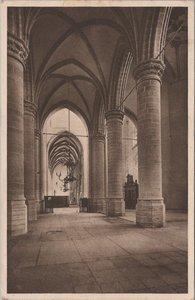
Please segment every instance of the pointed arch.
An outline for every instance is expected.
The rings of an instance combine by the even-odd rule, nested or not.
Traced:
[[[119,39],[117,48],[116,48],[113,61],[112,66],[109,83],[109,97],[107,110],[110,110],[121,107],[121,102],[124,96],[125,89],[131,64],[133,57],[126,42],[122,39]]]
[[[97,91],[96,94],[96,95],[94,107],[94,111],[93,116],[94,116],[93,121],[93,132],[94,134],[99,132],[100,133],[104,134],[104,127],[105,111],[105,107],[104,102],[101,96]]]
[[[141,38],[140,38],[138,55],[136,58],[137,63],[139,63],[143,61],[149,60],[153,58],[158,58],[159,60],[163,60],[164,58],[164,54],[163,52],[159,55],[160,52],[163,48],[165,44],[167,31],[171,12],[171,8],[169,7],[156,7],[154,8],[146,8],[143,19],[143,26],[141,26],[145,29],[143,30]]]

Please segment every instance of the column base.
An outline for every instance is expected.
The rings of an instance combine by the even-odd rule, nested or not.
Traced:
[[[136,223],[138,226],[145,227],[153,227],[153,228],[157,227],[161,227],[165,226],[165,205],[162,198],[160,199],[138,199],[138,201],[136,207]]]
[[[104,197],[102,205],[102,213],[106,215],[107,205],[107,201]]]
[[[123,199],[119,198],[107,198],[106,205],[106,216],[112,217],[123,216],[125,215],[125,203]]]
[[[90,212],[94,212],[94,213],[98,212],[102,213],[103,209],[103,204],[104,198],[92,198],[90,202]]]
[[[36,200],[37,213],[38,214],[36,215],[41,214],[41,200]]]
[[[37,201],[35,200],[27,200],[27,204],[28,216],[28,221],[32,221],[37,220]]]
[[[40,209],[41,211],[40,206],[40,201],[38,200],[36,200],[37,214],[37,215],[40,214]]]
[[[8,236],[15,236],[27,233],[27,207],[24,200],[20,200],[18,201],[8,201],[7,212],[8,216],[7,221],[7,226]]]

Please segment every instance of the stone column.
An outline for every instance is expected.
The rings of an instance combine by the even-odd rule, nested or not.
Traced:
[[[141,226],[148,227],[162,227],[165,223],[165,207],[162,196],[162,178],[161,171],[162,173],[161,158],[161,113],[160,109],[161,105],[160,101],[161,99],[161,78],[164,70],[164,66],[162,62],[154,59],[153,60],[147,61],[137,66],[134,71],[134,76],[138,85],[137,88],[137,97],[138,137],[138,166],[139,188],[139,197],[136,209],[136,223]]]
[[[37,204],[35,194],[35,139],[34,135],[35,125],[35,120],[37,108],[35,104],[34,103],[29,101],[25,101],[24,104],[24,192],[26,199],[27,203],[28,215],[28,221],[32,221],[37,219]]]
[[[92,180],[93,178],[92,186],[93,190],[92,191],[92,206],[91,210],[94,212],[102,212],[105,199],[105,167],[104,163],[105,157],[104,159],[105,149],[105,137],[102,133],[98,133],[93,137],[92,151],[93,151],[92,157],[93,161],[92,164]]]
[[[122,143],[122,129],[123,119],[124,113],[119,110],[113,110],[106,113],[107,131],[107,140],[108,162],[108,195],[107,202],[106,207],[107,205],[106,212],[107,216],[120,216],[125,214],[125,208],[123,196],[123,166]]]
[[[41,169],[40,162],[40,142],[41,134],[39,130],[37,129],[35,129],[35,198],[37,202],[37,213],[40,213],[41,211],[41,182],[40,173]]]
[[[27,233],[27,211],[24,194],[24,136],[23,93],[23,72],[24,64],[26,60],[28,51],[22,41],[12,35],[8,34],[8,47],[7,70],[7,196],[8,204],[7,208],[8,212],[8,234],[12,236]]]

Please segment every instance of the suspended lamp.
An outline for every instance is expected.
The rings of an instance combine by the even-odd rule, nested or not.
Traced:
[[[69,190],[68,185],[69,182],[72,182],[76,180],[77,179],[73,176],[74,172],[75,163],[73,161],[70,154],[70,110],[68,110],[68,133],[69,131],[68,140],[68,159],[65,163],[64,161],[64,166],[68,167],[67,168],[67,174],[63,179],[59,178],[61,177],[61,171],[58,175],[57,171],[56,174],[61,182],[63,182],[63,191],[65,192]]]

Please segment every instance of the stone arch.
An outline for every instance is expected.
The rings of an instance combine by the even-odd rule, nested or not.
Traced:
[[[129,71],[131,65],[132,59],[133,58],[131,53],[127,44],[123,39],[119,39],[117,48],[116,49],[112,65],[112,68],[110,76],[109,85],[109,97],[107,110],[120,109],[122,109],[121,104],[121,103],[123,99]]]
[[[67,100],[63,100],[58,103],[54,105],[47,111],[42,113],[42,114],[40,117],[40,128],[43,128],[43,126],[48,116],[63,108],[66,108],[70,110],[76,114],[83,122],[85,125],[88,132],[90,133],[91,129],[89,121],[83,112],[75,105]]]
[[[165,44],[167,31],[171,12],[171,7],[163,7],[159,8],[157,7],[155,8],[146,8],[145,11],[142,24],[143,31],[140,37],[139,48],[138,54],[136,58],[137,63],[155,58],[156,59],[163,60],[164,56],[164,51],[162,51]]]
[[[132,121],[136,128],[137,128],[137,117],[133,111],[126,107],[124,107],[124,112],[126,116],[130,118],[131,122]]]
[[[73,134],[69,132],[65,131],[61,131],[55,136],[51,137],[49,141],[48,142],[48,153],[49,157],[48,162],[52,165],[50,165],[52,172],[55,166],[56,168],[56,163],[55,159],[59,157],[59,158],[61,157],[57,154],[61,154],[61,150],[66,150],[69,146],[72,151],[71,152],[74,162],[76,162],[80,160],[82,156],[83,150],[82,144],[81,143],[77,137]],[[66,162],[66,156],[63,161]]]
[[[96,93],[96,97],[95,101],[94,110],[93,117],[94,115],[93,122],[93,132],[94,134],[99,133],[104,134],[104,130],[105,114],[105,105],[103,100],[101,96],[97,91]]]
[[[79,185],[83,193],[85,192],[85,195],[88,195],[89,176],[88,171],[89,140],[88,127],[84,119],[78,111],[72,107],[63,105],[54,108],[46,114],[42,120],[41,126],[42,130],[42,148],[41,152],[42,166],[42,192],[48,193],[49,189],[49,182],[52,186],[54,170],[60,166],[60,169],[63,165],[67,165],[69,157],[68,153],[70,149],[70,159],[74,164],[77,175],[79,175],[80,184]],[[73,113],[81,120],[83,121],[83,127],[86,131],[86,135],[87,141],[82,141],[79,134],[74,133],[74,122],[73,124],[72,131],[65,130],[61,128],[61,130],[57,129],[57,131],[51,132],[51,136],[46,135],[49,133],[44,131],[47,120],[54,114],[62,109],[69,109]],[[85,137],[85,130],[84,135]]]

